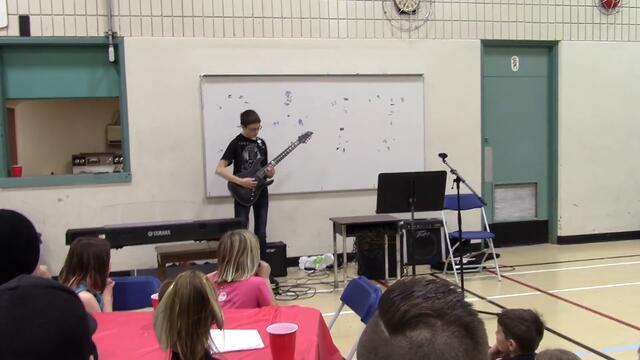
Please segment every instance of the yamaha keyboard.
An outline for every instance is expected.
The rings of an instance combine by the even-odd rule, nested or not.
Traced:
[[[217,240],[228,231],[243,228],[243,221],[238,218],[230,218],[226,219],[203,220],[183,221],[174,221],[109,225],[102,227],[71,229],[67,230],[65,243],[69,245],[76,239],[80,237],[99,237],[104,238],[110,242],[112,248],[121,248],[125,246],[142,245],[193,240],[196,241]]]

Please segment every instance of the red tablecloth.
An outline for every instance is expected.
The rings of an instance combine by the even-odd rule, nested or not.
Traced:
[[[257,309],[230,309],[224,311],[225,328],[232,329],[257,329],[265,345],[264,349],[242,351],[226,353],[220,357],[230,360],[239,359],[256,359],[267,360],[272,359],[269,346],[269,338],[265,328],[270,324],[276,322],[290,322],[298,324],[299,328],[296,337],[296,346],[295,359],[304,360],[324,360],[343,359],[333,341],[320,312],[316,309],[297,306],[280,307],[276,306],[270,306]],[[169,354],[161,350],[155,336],[153,328],[153,312],[115,312],[111,313],[94,313],[98,326],[93,338],[98,348],[100,360],[124,360],[128,359],[145,360],[164,360],[169,359]]]

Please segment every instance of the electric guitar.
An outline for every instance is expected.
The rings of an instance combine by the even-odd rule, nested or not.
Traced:
[[[256,186],[252,189],[246,188],[232,182],[228,182],[228,189],[236,201],[245,206],[251,206],[257,199],[264,188],[272,184],[275,180],[266,178],[266,169],[269,165],[274,166],[278,164],[296,148],[301,144],[309,141],[313,133],[314,132],[308,131],[301,135],[284,150],[265,166],[263,167],[257,162],[249,169],[236,175],[241,178],[248,178],[250,177],[256,180]]]

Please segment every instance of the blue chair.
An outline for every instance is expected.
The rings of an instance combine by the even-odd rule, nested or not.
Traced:
[[[123,277],[112,277],[115,283],[113,291],[113,311],[119,311],[130,310],[151,307],[151,295],[158,292],[160,285],[160,280],[153,276],[125,276]]]
[[[480,209],[482,216],[482,229],[477,231],[462,231],[462,240],[470,242],[475,240],[481,242],[481,247],[482,251],[479,253],[463,255],[464,271],[480,271],[485,268],[484,263],[489,255],[485,247],[487,242],[494,261],[495,269],[499,282],[501,277],[493,242],[495,234],[490,231],[483,204],[477,196],[473,194],[460,194],[460,210],[464,211],[476,209]],[[448,255],[445,262],[443,271],[446,273],[449,263],[451,262],[456,282],[459,283],[458,270],[461,265],[455,262],[459,260],[454,252],[461,244],[459,231],[452,231],[448,228],[445,214],[445,210],[458,212],[458,198],[456,194],[445,195],[442,213],[442,219],[447,243]],[[479,260],[477,259],[471,266],[471,257],[476,257],[482,256]],[[457,241],[453,248],[451,244],[452,240]]]
[[[345,304],[350,308],[360,317],[361,321],[365,324],[371,319],[377,310],[382,291],[364,276],[359,276],[348,283],[340,298],[341,303],[329,324],[329,328],[331,331]],[[356,351],[360,333],[357,338],[348,355],[345,359],[348,360],[352,359]]]

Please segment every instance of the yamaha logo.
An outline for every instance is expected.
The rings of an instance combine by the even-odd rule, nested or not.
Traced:
[[[148,231],[147,235],[148,237],[165,236],[169,236],[171,235],[171,231],[169,230],[156,230],[154,231]]]

